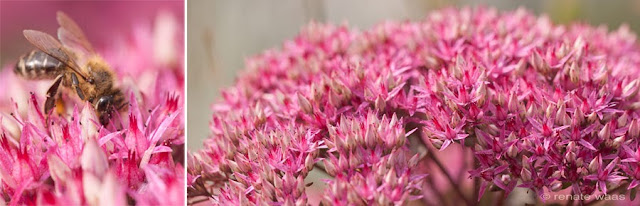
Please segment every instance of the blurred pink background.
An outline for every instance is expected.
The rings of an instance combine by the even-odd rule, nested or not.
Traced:
[[[34,49],[21,34],[24,29],[30,29],[39,30],[56,36],[57,28],[56,11],[63,11],[76,21],[85,32],[89,40],[98,50],[118,39],[125,38],[134,25],[152,23],[159,12],[168,12],[177,18],[178,23],[184,22],[184,1],[180,0],[160,1],[37,1],[2,1],[0,3],[0,66],[14,63],[20,55]]]

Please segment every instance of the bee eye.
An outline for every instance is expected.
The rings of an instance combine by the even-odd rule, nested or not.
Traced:
[[[99,111],[107,111],[111,105],[113,100],[113,97],[110,95],[106,96],[104,96],[100,97],[100,98],[96,104],[96,109]]]

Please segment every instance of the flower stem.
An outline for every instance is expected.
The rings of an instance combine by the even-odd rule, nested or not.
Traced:
[[[188,197],[195,197],[199,196],[210,197],[213,195],[208,191],[207,186],[205,186],[205,181],[199,180],[198,180],[199,181],[192,185],[192,186],[194,189],[188,192]]]
[[[478,201],[479,197],[480,185],[480,179],[476,177],[474,178],[473,179],[473,189],[474,187],[473,199],[474,201]],[[480,163],[479,162],[477,158],[473,157],[473,164],[472,168],[478,168]]]
[[[433,181],[433,177],[431,176],[427,176],[427,182],[429,185],[431,189],[434,194],[438,199],[440,201],[440,205],[449,205],[444,197],[444,195],[442,195],[435,185]],[[429,205],[432,205],[427,201],[426,197],[423,197],[422,200]]]
[[[463,148],[462,151],[463,162],[462,167],[459,171],[456,178],[457,178],[457,184],[460,185],[464,179],[464,176],[466,172],[469,167],[469,160],[468,155],[469,157],[468,150],[464,148],[466,147],[461,147]],[[473,156],[470,157],[474,158]]]
[[[457,195],[464,200],[464,202],[468,205],[474,205],[472,201],[471,201],[467,198],[453,179],[442,163],[441,163],[439,159],[435,157],[434,152],[429,146],[425,145],[428,151],[428,157],[435,163],[445,176],[451,185]]]
[[[194,205],[202,202],[207,201],[210,199],[208,198],[204,198],[202,199],[196,200],[189,202],[188,201],[188,205]]]
[[[505,194],[506,192],[504,190],[500,190],[499,194],[497,195],[498,197],[496,205],[499,206],[504,206],[505,204],[506,197]]]

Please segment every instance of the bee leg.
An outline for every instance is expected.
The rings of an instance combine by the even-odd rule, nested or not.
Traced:
[[[79,82],[76,73],[71,72],[73,73],[70,73],[72,81],[72,86],[75,90],[77,94],[80,99],[85,100],[85,98],[83,93],[79,86]]]
[[[45,112],[47,116],[48,118],[48,116],[55,105],[56,98],[60,84],[61,83],[64,76],[64,75],[61,74],[56,77],[53,84],[51,85],[47,91],[46,95],[47,97],[45,103]]]

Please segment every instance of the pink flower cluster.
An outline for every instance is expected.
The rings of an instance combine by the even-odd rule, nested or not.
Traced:
[[[5,67],[0,75],[0,88],[4,88],[0,95],[8,98],[0,100],[0,182],[0,194],[9,205],[124,205],[139,204],[144,205],[184,205],[184,169],[182,165],[184,148],[183,87],[183,76],[182,58],[177,56],[159,63],[154,57],[153,30],[158,28],[141,25],[127,42],[116,43],[119,47],[105,50],[101,53],[120,77],[120,88],[128,95],[129,111],[113,118],[112,123],[105,127],[100,124],[91,105],[87,103],[75,102],[66,95],[62,95],[66,108],[60,115],[54,114],[47,119],[43,109],[46,87],[52,83],[22,80]],[[181,54],[182,42],[177,39],[163,39],[169,48],[177,50],[175,54]],[[175,24],[176,20],[164,19],[154,27],[164,27],[168,24]],[[170,26],[175,29],[164,31],[177,34],[182,31],[178,27]]]
[[[307,202],[304,179],[312,168],[318,168],[333,177],[328,183],[323,202],[329,205],[403,204],[422,195],[424,167],[416,166],[418,162],[429,161],[419,150],[424,147],[444,150],[452,144],[460,144],[472,152],[477,163],[470,172],[470,178],[481,180],[476,193],[480,199],[486,189],[501,190],[508,194],[516,187],[528,188],[541,195],[546,191],[558,191],[569,187],[573,194],[613,193],[635,188],[640,182],[640,98],[637,94],[639,89],[640,51],[633,35],[625,25],[610,33],[604,26],[596,28],[581,24],[555,25],[545,16],[537,17],[521,9],[507,12],[483,8],[449,9],[431,12],[422,22],[385,22],[363,32],[351,30],[344,26],[309,24],[295,39],[285,42],[282,49],[268,51],[247,61],[247,68],[234,86],[222,92],[223,100],[213,105],[212,133],[203,150],[189,155],[188,170],[189,197],[206,196],[213,204],[270,204],[301,205]]]

